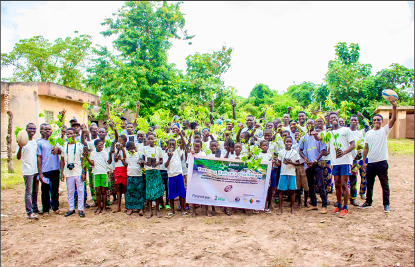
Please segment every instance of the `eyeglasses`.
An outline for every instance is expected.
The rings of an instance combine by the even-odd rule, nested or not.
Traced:
[[[379,122],[383,120],[380,119],[373,119],[373,122],[378,122],[379,120]]]
[[[36,128],[27,128],[27,130],[32,131],[36,131]]]

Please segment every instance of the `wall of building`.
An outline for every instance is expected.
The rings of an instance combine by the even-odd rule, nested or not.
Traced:
[[[392,139],[407,138],[414,138],[412,133],[413,133],[413,124],[408,123],[408,119],[409,117],[413,118],[414,108],[406,106],[402,106],[397,108],[397,117],[394,125],[388,137]],[[382,127],[388,124],[392,115],[392,107],[388,106],[382,106],[378,107],[375,113],[383,116],[383,120]],[[412,127],[411,130],[407,127]]]

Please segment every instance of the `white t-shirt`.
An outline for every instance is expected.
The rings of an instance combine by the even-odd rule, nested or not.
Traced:
[[[135,135],[127,135],[127,144],[129,141],[133,141],[136,145],[137,147],[138,141],[138,137]]]
[[[129,154],[128,153],[126,161],[128,164],[127,171],[127,175],[136,177],[137,176],[142,176],[142,170],[141,166],[138,162],[139,160],[142,156],[142,151],[140,150],[131,155]]]
[[[188,170],[186,162],[186,157],[185,153],[183,153],[181,161],[182,167],[182,169],[183,175],[187,175],[188,174]]]
[[[163,160],[163,163],[164,164],[159,165],[159,169],[162,170],[167,171],[167,168],[165,166],[165,161]],[[164,159],[164,156],[167,154],[165,150],[162,150],[163,159]]]
[[[124,155],[124,154],[122,150],[119,150],[116,148],[115,147],[115,152],[112,156],[113,166],[114,168],[119,167],[124,167],[124,165],[121,160],[115,161],[115,156],[117,155],[118,151],[119,151],[119,154],[122,158]],[[126,150],[126,157],[128,153]]]
[[[195,153],[194,156],[206,156],[205,152],[201,151],[199,153]],[[187,160],[186,161],[187,165],[189,162],[188,161],[190,157],[191,153],[188,153]]]
[[[298,124],[298,125],[303,132],[306,133],[307,128],[306,125],[302,126]]]
[[[285,126],[287,127],[283,126],[282,127],[282,131],[289,131],[290,133],[290,126]]]
[[[268,153],[266,153],[260,152],[259,154],[255,156],[256,159],[261,158],[263,162],[264,161],[271,161],[272,159],[272,154]]]
[[[89,152],[96,151],[96,148],[94,144],[95,140],[100,139],[98,138],[94,139],[90,140],[92,141],[87,141],[88,150]],[[105,142],[104,143],[105,145]]]
[[[110,170],[108,162],[109,156],[109,155],[106,151],[102,150],[101,152],[93,151],[92,151],[90,155],[90,159],[94,161],[94,165],[92,168],[92,172],[94,175],[103,174],[108,174],[106,173]]]
[[[295,145],[292,145],[292,149],[293,149],[299,154],[300,147],[300,143],[296,143]],[[301,157],[300,155],[299,159],[299,163],[304,163],[304,161]]]
[[[353,139],[354,141],[355,139],[355,149],[351,152],[353,160],[356,157],[357,153],[357,144],[359,140],[364,139],[364,129],[362,130],[358,130],[352,131],[351,129],[351,135]]]
[[[285,175],[294,176],[296,175],[296,168],[294,165],[288,164],[284,164],[283,162],[284,160],[282,159],[289,159],[293,162],[299,161],[300,157],[296,150],[292,149],[291,149],[289,150],[280,151],[280,152],[277,159],[281,161],[281,175]]]
[[[368,157],[368,163],[373,163],[388,160],[388,155],[387,138],[390,132],[391,128],[389,128],[389,124],[388,124],[378,130],[373,129],[367,132],[365,136],[365,144],[368,144],[369,151],[368,152],[367,159]]]
[[[84,147],[81,143],[69,144],[66,141],[64,145],[61,149],[62,151],[62,156],[65,160],[65,164],[64,171],[66,177],[80,176],[82,173],[82,164],[81,159],[83,151],[83,147]],[[74,167],[72,170],[68,170],[67,165],[71,163],[74,163]]]
[[[21,157],[20,162],[21,160],[22,168],[22,174],[25,175],[33,175],[38,173],[37,158],[37,153],[36,155],[37,147],[37,143],[35,139],[28,141],[28,143],[22,148]],[[19,149],[19,145],[18,147],[17,145],[16,156]]]
[[[331,159],[331,149],[329,145],[330,144],[325,144],[326,146],[326,151],[330,152],[329,153],[327,156],[323,156],[319,159],[321,160],[323,160],[330,161]],[[324,133],[325,136],[326,132],[325,129],[323,132],[322,130],[319,134],[320,138]]]
[[[340,158],[336,158],[336,154],[334,144],[335,138],[334,140],[334,135],[338,133],[340,135],[337,139],[337,143],[341,145],[341,150],[343,151],[347,149],[350,145],[350,142],[354,140],[350,129],[346,127],[343,127],[336,130],[332,130],[331,132],[332,136],[331,138],[330,145],[331,165],[335,166],[336,165],[352,165],[353,161],[352,155],[353,154],[349,153],[345,155]]]
[[[216,157],[216,154],[211,153],[205,156],[212,157]],[[221,154],[219,158],[223,158],[225,156]],[[226,154],[225,153],[225,155],[226,155]]]
[[[161,158],[163,158],[162,150],[159,146],[149,147],[151,146],[147,146],[143,147],[143,153],[145,156],[147,162],[149,157],[150,159],[154,153],[157,163],[160,159]],[[149,166],[145,165],[145,170],[152,170],[154,169],[159,170],[159,167],[154,168],[151,166]]]
[[[174,177],[180,174],[183,174],[182,166],[182,162],[181,158],[183,155],[183,151],[179,148],[177,148],[173,153],[173,155],[169,163],[169,166],[167,167],[168,177]],[[163,166],[167,162],[169,157],[167,152],[164,156],[163,161]]]

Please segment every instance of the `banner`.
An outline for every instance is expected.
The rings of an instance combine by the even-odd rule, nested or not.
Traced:
[[[202,156],[194,156],[190,154],[188,160],[188,169],[186,203],[239,208],[264,210],[271,171],[271,163],[264,162],[254,171],[250,171],[244,163],[240,160],[217,158]]]

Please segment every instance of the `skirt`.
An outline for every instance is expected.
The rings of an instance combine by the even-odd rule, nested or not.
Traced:
[[[144,205],[144,180],[142,176],[128,176],[127,179],[126,201],[125,205],[127,209],[143,209]]]
[[[146,199],[149,200],[155,200],[164,195],[164,190],[161,175],[159,170],[146,170]]]

